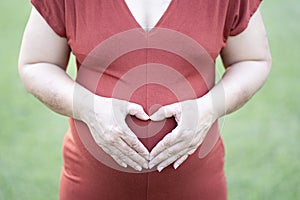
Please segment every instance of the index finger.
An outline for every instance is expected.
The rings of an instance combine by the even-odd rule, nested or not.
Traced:
[[[150,160],[151,160],[157,156],[168,148],[179,142],[178,140],[179,138],[177,137],[178,127],[176,127],[176,128],[171,131],[173,132],[168,133],[152,150],[150,153]]]
[[[122,127],[125,134],[124,133],[121,137],[123,140],[125,142],[135,151],[145,159],[148,160],[150,159],[150,154],[148,150],[142,143],[135,134],[131,131],[129,127],[124,123],[123,127]]]

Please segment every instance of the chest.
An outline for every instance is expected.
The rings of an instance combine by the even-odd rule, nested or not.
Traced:
[[[67,12],[72,13],[67,15],[66,22],[66,26],[68,37],[68,41],[73,53],[77,58],[79,63],[83,61],[90,52],[100,44],[104,44],[107,40],[131,30],[136,30],[141,37],[145,38],[145,43],[151,43],[154,38],[159,38],[156,42],[165,44],[174,45],[174,41],[169,41],[169,36],[164,39],[160,36],[161,32],[156,30],[162,28],[165,30],[170,30],[169,35],[175,32],[194,41],[199,45],[214,59],[217,57],[221,49],[224,45],[223,31],[226,15],[226,5],[221,5],[225,0],[191,0],[187,1],[175,0],[119,0],[109,1],[105,0],[101,1],[97,0],[82,1],[78,0],[70,0],[66,5]],[[136,37],[127,37],[126,44],[131,45],[137,44]],[[174,49],[182,49],[182,44],[178,44]],[[118,45],[114,47],[114,51],[122,48]],[[190,52],[194,54],[198,52]],[[77,3],[70,3],[73,1]]]
[[[148,32],[149,31],[155,26],[164,14],[170,5],[171,1],[172,0],[125,0],[125,2],[131,13],[133,17],[137,22],[144,30]]]

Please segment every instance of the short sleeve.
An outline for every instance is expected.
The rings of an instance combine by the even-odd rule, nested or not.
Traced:
[[[30,0],[32,4],[37,10],[49,25],[58,35],[62,37],[66,37],[65,14],[65,5],[64,0]]]
[[[237,35],[242,32],[246,29],[250,20],[251,16],[255,13],[259,6],[262,1],[263,0],[230,0],[227,16],[226,26],[225,29],[227,33],[226,35],[229,36],[233,36]]]

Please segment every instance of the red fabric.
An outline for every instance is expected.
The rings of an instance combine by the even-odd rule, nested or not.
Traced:
[[[232,28],[230,28],[230,34],[228,35],[233,36],[237,35],[240,33],[244,30],[245,30],[251,17],[257,9],[262,0],[251,1],[247,0],[242,0],[240,1],[231,1],[231,4],[229,12],[231,13],[229,17],[230,21],[229,19],[230,23],[227,25]]]
[[[141,104],[147,113],[153,113],[153,104],[165,105],[179,101],[177,94],[168,88],[158,84],[153,84],[150,80],[154,79],[160,82],[169,81],[170,87],[181,92],[180,100],[202,97],[214,84],[214,62],[221,50],[225,45],[227,37],[239,34],[246,28],[250,18],[259,5],[260,0],[207,0],[203,1],[193,0],[187,1],[173,0],[169,7],[154,29],[147,33],[142,30],[132,16],[123,0],[106,1],[92,0],[85,1],[75,0],[30,0],[57,34],[67,38],[73,53],[76,57],[79,70],[77,81],[84,86],[99,95],[124,99]],[[213,125],[203,143],[196,152],[187,159],[176,171],[169,167],[161,172],[148,172],[139,174],[128,172],[122,172],[108,167],[96,159],[100,154],[95,156],[86,146],[86,142],[101,152],[100,148],[89,138],[84,142],[81,137],[83,129],[78,129],[81,123],[70,119],[70,129],[65,137],[63,149],[64,164],[61,179],[60,199],[65,200],[97,199],[104,200],[161,200],[165,199],[182,200],[226,200],[226,183],[224,173],[224,149],[221,138],[215,140],[219,135],[217,123]],[[133,119],[139,124],[145,126],[149,137],[139,139],[150,150],[170,131],[177,126],[173,118],[166,120],[164,126],[157,134],[151,135],[150,122],[143,122]],[[125,93],[132,88],[130,81],[125,77],[137,67],[142,65],[138,80],[146,80],[146,84],[135,90],[128,100]],[[144,42],[150,47],[137,49],[124,53],[109,63],[112,55],[122,51],[123,46],[130,47],[139,44]],[[111,43],[105,44],[118,34],[138,28],[128,42],[118,38]],[[181,75],[172,81],[172,74],[167,71],[156,72],[154,63],[158,63],[168,67],[161,69],[168,69]],[[185,91],[183,85],[187,83],[192,89],[192,93]],[[131,124],[126,120],[134,132],[140,131]],[[168,46],[174,52],[156,47]],[[181,34],[185,36],[183,40],[177,36]],[[117,87],[126,88],[116,92]],[[200,64],[200,73],[195,67]],[[107,68],[101,67],[107,63]],[[98,81],[95,86],[94,80]]]
[[[47,22],[58,35],[62,37],[66,37],[65,22],[65,10],[64,1],[60,0],[46,1],[48,0],[32,0],[31,2],[33,5],[44,18]]]

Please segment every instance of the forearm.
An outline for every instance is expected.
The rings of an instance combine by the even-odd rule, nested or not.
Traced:
[[[19,72],[24,85],[28,92],[32,94],[52,110],[57,113],[70,117],[79,118],[79,110],[84,110],[86,105],[84,99],[93,95],[89,91],[85,89],[70,78],[64,70],[60,68],[53,64],[47,63],[37,63],[35,64],[27,64],[20,67]],[[75,96],[78,100],[82,99],[81,103],[77,101],[76,106],[74,106]]]
[[[217,118],[233,112],[241,107],[262,87],[266,80],[268,76],[271,66],[271,62],[269,59],[264,61],[245,61],[236,63],[229,67],[222,78],[203,98],[208,102]]]

